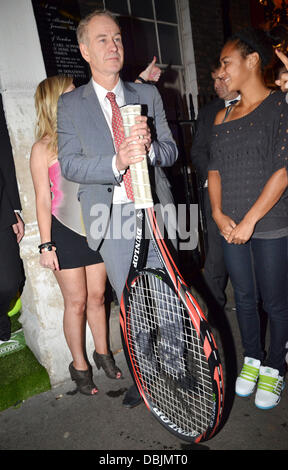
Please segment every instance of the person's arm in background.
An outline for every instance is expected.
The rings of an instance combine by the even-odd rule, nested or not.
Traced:
[[[14,232],[17,238],[18,244],[24,236],[25,226],[21,216],[21,210],[22,210],[17,181],[12,150],[2,105],[2,97],[0,97],[1,102],[0,107],[1,111],[0,116],[0,122],[1,134],[5,137],[1,141],[1,147],[0,170],[2,174],[2,179],[4,187],[2,191],[3,197],[7,198],[7,207],[8,203],[15,214],[16,222],[12,226]]]
[[[157,66],[156,65],[156,56],[154,56],[153,59],[148,65],[139,75],[135,81],[135,83],[151,82],[157,82],[159,79],[161,75],[161,69]]]

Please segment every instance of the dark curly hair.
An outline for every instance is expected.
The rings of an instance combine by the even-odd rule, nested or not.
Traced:
[[[236,46],[239,50],[241,54],[244,58],[248,55],[256,51],[259,55],[261,63],[261,69],[263,70],[269,65],[273,58],[273,39],[270,35],[261,29],[247,28],[233,34],[228,40],[227,42],[236,42]]]

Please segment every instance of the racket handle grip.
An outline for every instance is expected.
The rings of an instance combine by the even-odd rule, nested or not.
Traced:
[[[147,163],[147,156],[143,155],[144,159],[140,162],[130,165],[131,178],[134,197],[135,209],[142,209],[146,208],[153,207],[153,202],[150,183],[148,168]],[[126,105],[121,107],[120,110],[122,116],[125,136],[129,138],[131,127],[136,123],[135,118],[141,114],[141,104],[135,105]]]

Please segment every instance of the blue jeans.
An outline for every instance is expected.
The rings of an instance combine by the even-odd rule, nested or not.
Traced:
[[[288,339],[288,298],[287,291],[288,269],[287,248],[288,236],[276,239],[251,239],[244,245],[228,244],[223,237],[224,258],[234,291],[237,315],[245,356],[263,360],[263,352],[261,346],[260,324],[258,311],[259,297],[262,302],[264,311],[268,314],[270,329],[270,348],[264,364],[279,370],[281,376],[285,371],[285,345]]]

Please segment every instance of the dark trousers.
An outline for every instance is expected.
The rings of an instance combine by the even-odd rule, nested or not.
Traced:
[[[270,327],[270,349],[265,361],[266,365],[279,370],[281,376],[285,371],[285,345],[288,339],[288,304],[287,287],[288,269],[287,250],[288,237],[276,239],[252,239],[245,244],[241,245],[228,244],[223,237],[223,249],[226,264],[234,291],[238,321],[245,355],[262,361],[263,355],[261,344],[261,332],[258,308],[260,295],[263,307],[268,316]]]
[[[203,192],[203,200],[205,215],[207,231],[208,250],[206,254],[204,268],[204,278],[214,302],[216,308],[223,309],[226,303],[226,298],[225,291],[228,280],[228,276],[227,269],[225,265],[222,243],[222,237],[216,224],[212,217],[210,202],[209,198],[208,189],[204,187]]]
[[[0,340],[6,340],[10,338],[11,332],[11,323],[7,313],[9,310],[10,303],[17,294],[18,291],[22,291],[25,280],[23,265],[19,252],[19,247],[15,235],[11,226],[3,230],[0,230]]]

